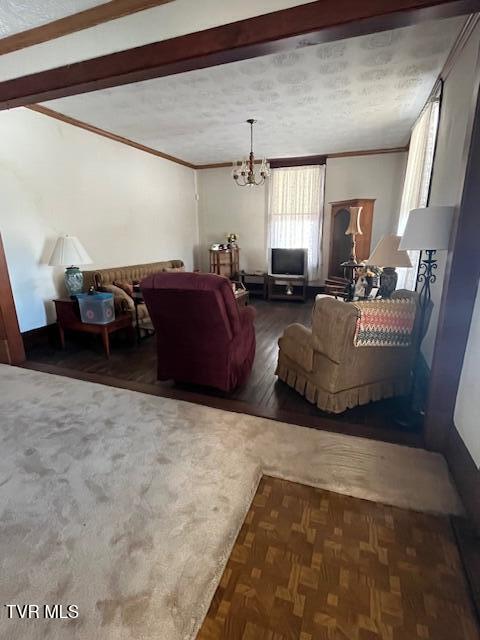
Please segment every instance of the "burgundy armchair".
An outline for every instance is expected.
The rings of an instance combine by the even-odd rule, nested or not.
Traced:
[[[210,386],[225,391],[230,391],[246,382],[251,370],[255,354],[254,310],[249,307],[238,308],[229,280],[221,275],[198,273],[157,273],[141,281],[141,288],[157,337],[158,380],[172,379],[179,382]]]

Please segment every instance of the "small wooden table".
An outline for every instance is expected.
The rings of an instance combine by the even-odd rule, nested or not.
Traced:
[[[249,301],[249,294],[248,290],[244,289],[239,289],[234,293],[235,297],[238,307],[247,306]]]
[[[138,345],[143,339],[153,336],[155,334],[155,330],[148,327],[140,327],[138,307],[142,304],[145,304],[143,294],[140,290],[136,291],[134,290],[131,296],[134,302],[135,310],[136,327],[135,325],[137,340]],[[142,337],[141,331],[144,330],[144,334]]]
[[[236,278],[239,272],[239,254],[240,248],[236,245],[232,245],[230,249],[209,249],[210,261],[210,273],[215,273],[219,275],[223,275],[229,278]]]
[[[65,331],[68,330],[101,335],[104,350],[107,358],[110,356],[110,342],[109,338],[110,334],[122,329],[126,329],[133,340],[133,329],[132,318],[130,314],[119,315],[112,322],[105,324],[101,324],[85,323],[81,321],[78,303],[76,299],[65,298],[54,300],[56,310],[59,333],[62,349],[65,349]]]

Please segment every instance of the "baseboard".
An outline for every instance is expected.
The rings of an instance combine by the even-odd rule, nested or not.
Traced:
[[[478,536],[480,546],[480,471],[474,461],[455,426],[452,424],[449,434],[447,444],[443,453],[446,459],[459,493]]]
[[[58,339],[58,330],[57,324],[56,322],[21,333],[24,344],[25,351],[28,352],[37,347],[55,343]]]

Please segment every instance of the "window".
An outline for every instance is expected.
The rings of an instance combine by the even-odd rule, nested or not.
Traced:
[[[316,166],[297,167],[273,169],[269,182],[268,227],[268,248],[302,248],[308,250],[308,276],[310,280],[318,279],[321,260],[320,251],[323,213],[325,166]]]
[[[417,121],[412,131],[399,219],[397,231],[398,235],[403,235],[409,214],[413,208],[427,207],[432,173],[435,147],[439,121],[440,98],[438,97],[428,103]],[[415,289],[420,252],[416,251],[409,251],[413,268],[398,268],[398,288]]]

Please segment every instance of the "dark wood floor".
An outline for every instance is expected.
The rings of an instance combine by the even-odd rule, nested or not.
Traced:
[[[287,325],[296,321],[309,327],[313,301],[304,303],[255,300],[251,302],[257,311],[256,324],[257,351],[252,373],[245,386],[227,395],[211,389],[156,381],[156,359],[155,338],[146,339],[139,345],[132,345],[120,336],[112,336],[112,352],[110,360],[105,359],[101,344],[92,337],[76,334],[67,335],[67,346],[64,352],[57,345],[47,344],[33,348],[28,353],[27,367],[50,372],[174,398],[196,402],[229,410],[259,415],[292,423],[417,446],[423,446],[422,436],[418,433],[406,433],[394,426],[393,415],[398,411],[398,401],[393,400],[374,403],[347,411],[339,416],[323,413],[274,376],[278,350],[277,341]]]

